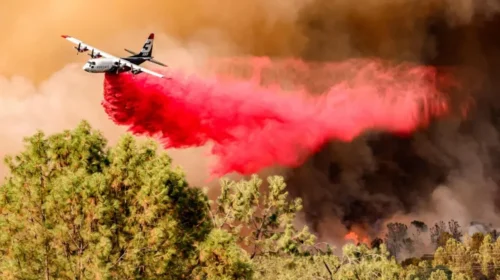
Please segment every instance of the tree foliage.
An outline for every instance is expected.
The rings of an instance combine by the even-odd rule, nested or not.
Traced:
[[[172,161],[166,153],[157,151],[157,146],[152,142],[139,143],[130,135],[124,135],[114,147],[108,147],[106,139],[83,121],[77,128],[48,136],[41,132],[25,139],[25,149],[16,155],[6,157],[5,161],[10,171],[0,190],[0,275],[2,279],[236,279],[399,279],[412,280],[435,279],[443,280],[500,279],[500,240],[496,231],[464,236],[457,221],[439,222],[430,227],[420,221],[412,221],[409,226],[402,223],[388,223],[385,238],[375,238],[370,246],[347,244],[335,252],[328,246],[323,250],[307,227],[297,227],[296,215],[303,208],[300,198],[289,198],[284,178],[279,176],[269,176],[266,182],[255,175],[247,180],[234,181],[221,179],[221,195],[212,202],[201,189],[188,186],[181,170],[172,166]],[[421,255],[419,248],[425,247],[424,236],[427,232],[436,251],[429,258]]]
[[[262,184],[262,179],[254,175],[250,180],[230,181],[226,179],[221,180],[221,194],[217,199],[215,209],[213,213],[214,224],[219,228],[225,228],[238,237],[238,241],[249,248],[252,258],[258,254],[277,254],[284,253],[297,254],[304,253],[308,247],[314,244],[315,238],[304,226],[299,232],[294,225],[296,213],[302,209],[301,199],[288,200],[284,178],[279,176],[268,177],[268,191],[262,195],[260,191]]]
[[[389,223],[387,226],[387,231],[385,241],[389,250],[391,254],[397,258],[402,250],[406,251],[411,254],[414,250],[414,241],[410,237],[408,233],[408,228],[405,224],[399,223]]]
[[[106,149],[106,140],[100,133],[91,129],[87,122],[83,122],[75,130],[47,136],[40,132],[26,139],[26,149],[15,156],[5,158],[11,173],[0,191],[1,227],[0,240],[3,256],[0,261],[2,274],[7,278],[38,279],[42,276],[46,279],[119,279],[167,277],[178,278],[188,274],[196,264],[198,253],[196,245],[203,242],[211,230],[207,208],[208,199],[199,189],[189,188],[182,173],[172,168],[170,158],[165,154],[157,154],[155,145],[150,142],[140,145],[130,136],[124,136],[115,148]]]

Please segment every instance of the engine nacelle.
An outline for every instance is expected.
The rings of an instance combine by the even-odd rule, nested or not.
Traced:
[[[78,46],[73,47],[80,53],[87,51],[88,49],[87,47],[83,47],[82,48],[81,43],[79,43]]]
[[[76,50],[80,53],[84,52],[88,50],[85,46],[84,48],[79,47],[75,47]]]
[[[131,73],[135,75],[142,73],[143,71],[139,69],[133,69],[132,68]]]
[[[89,53],[87,54],[92,58],[99,58],[103,56],[98,52],[94,52],[94,49],[91,49],[93,50]]]

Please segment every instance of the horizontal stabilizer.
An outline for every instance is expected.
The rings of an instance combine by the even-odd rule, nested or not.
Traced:
[[[124,50],[133,55],[137,55],[139,54],[125,48]]]
[[[151,59],[148,60],[151,62],[162,66],[166,67],[168,66],[158,61],[151,58]]]

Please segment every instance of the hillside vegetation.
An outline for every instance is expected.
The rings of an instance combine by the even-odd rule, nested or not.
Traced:
[[[181,170],[173,167],[171,159],[165,152],[158,152],[154,142],[139,143],[130,135],[123,136],[117,145],[110,147],[101,133],[91,128],[87,122],[83,122],[73,130],[50,135],[40,132],[26,139],[24,151],[4,159],[10,171],[0,190],[0,279],[273,279],[431,279],[435,280],[500,279],[500,239],[495,231],[485,235],[478,233],[469,238],[463,236],[457,223],[452,220],[447,227],[442,221],[431,227],[417,221],[408,226],[400,223],[388,224],[386,238],[374,240],[371,244],[348,245],[337,249],[320,244],[307,227],[297,229],[294,225],[295,216],[301,209],[301,200],[288,197],[284,178],[277,176],[267,178],[268,186],[262,189],[263,180],[256,176],[240,181],[221,180],[221,193],[215,201],[210,201],[202,189],[189,186]],[[419,256],[423,233],[428,233],[436,249],[432,258],[407,258],[401,262],[402,253]],[[409,234],[409,227],[417,230],[422,236]]]

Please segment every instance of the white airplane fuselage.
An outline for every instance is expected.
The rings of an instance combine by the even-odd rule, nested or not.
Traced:
[[[115,63],[116,63],[117,60],[112,58],[98,58],[94,59],[91,59],[86,62],[82,69],[87,72],[92,73],[103,73],[107,72],[116,71],[117,67]]]

